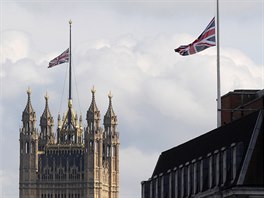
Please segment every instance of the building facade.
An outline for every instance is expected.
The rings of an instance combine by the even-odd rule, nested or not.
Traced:
[[[119,134],[117,131],[117,117],[114,112],[112,105],[112,95],[109,93],[109,105],[103,120],[103,127],[100,126],[100,112],[96,105],[95,96],[95,89],[92,89],[92,100],[86,114],[86,127],[83,128],[83,121],[81,115],[78,117],[73,108],[71,99],[68,100],[68,110],[62,117],[58,114],[58,122],[56,134],[54,132],[54,120],[49,109],[48,96],[45,96],[45,107],[39,123],[40,129],[36,127],[37,123],[36,114],[31,103],[31,90],[27,91],[28,97],[26,106],[22,114],[22,126],[20,129],[20,156],[19,179],[19,198],[119,198]]]
[[[147,180],[141,183],[142,194],[141,198],[259,198],[264,197],[264,122],[263,95],[263,91],[244,91],[240,90],[225,95],[222,101],[225,105],[226,110],[233,110],[224,113],[225,122],[222,126],[189,141],[161,153],[151,177]],[[244,107],[248,110],[244,111]]]

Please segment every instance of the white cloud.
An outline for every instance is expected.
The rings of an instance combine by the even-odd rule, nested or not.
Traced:
[[[3,97],[10,97],[10,96],[14,97],[23,90],[30,86],[34,86],[38,85],[49,84],[51,80],[49,75],[48,75],[46,67],[41,68],[42,65],[37,65],[33,60],[27,59],[20,59],[15,62],[16,63],[8,62],[8,61],[2,64],[2,74],[1,81],[3,84]]]
[[[18,60],[28,57],[30,49],[30,39],[29,35],[23,32],[19,31],[10,30],[8,31],[2,31],[2,41],[4,42],[1,42],[2,48],[0,56],[2,57],[1,59],[1,63],[3,63],[8,60],[12,60],[10,61],[15,62]]]
[[[222,83],[223,87],[222,89],[224,93],[228,92],[231,89],[241,89],[245,88],[252,89],[260,89],[263,85],[263,65],[258,65],[251,60],[250,58],[240,51],[236,49],[224,49],[222,53],[223,54],[220,61],[221,61],[221,67]]]
[[[160,153],[147,153],[134,147],[128,147],[130,148],[121,149],[120,154],[120,165],[121,183],[120,190],[121,192],[120,197],[125,198],[131,198],[140,197],[141,181],[146,180],[152,175],[152,172],[155,167],[154,166],[158,158],[159,154]]]

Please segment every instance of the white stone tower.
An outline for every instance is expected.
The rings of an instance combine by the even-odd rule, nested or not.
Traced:
[[[92,92],[92,101],[90,106],[87,112],[86,121],[87,119],[87,127],[85,131],[85,145],[87,152],[86,158],[86,162],[88,165],[86,170],[86,174],[88,178],[89,183],[87,191],[89,192],[90,197],[107,198],[118,198],[119,186],[119,135],[117,131],[116,132],[117,118],[112,107],[112,97],[113,96],[109,95],[109,106],[107,111],[104,117],[104,129],[100,127],[100,112],[96,106],[95,97],[95,90],[93,87]]]

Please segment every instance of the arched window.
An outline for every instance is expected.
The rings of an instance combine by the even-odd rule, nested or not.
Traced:
[[[113,145],[112,148],[112,157],[116,155],[116,146]]]
[[[26,154],[28,154],[30,150],[30,146],[28,142],[26,142],[25,145],[25,150]]]
[[[90,129],[92,132],[94,127],[93,126],[93,122],[91,120],[90,125]]]
[[[26,131],[28,132],[30,128],[30,125],[28,121],[26,124]]]
[[[75,135],[72,135],[72,139],[71,137],[72,142],[75,142]]]
[[[33,153],[35,150],[35,146],[34,142],[31,142],[30,153]]]
[[[107,148],[107,157],[110,157],[111,155],[111,146],[108,145]]]
[[[93,150],[93,141],[91,139],[89,142],[89,146],[90,150]]]

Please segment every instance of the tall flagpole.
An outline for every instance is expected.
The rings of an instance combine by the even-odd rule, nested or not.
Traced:
[[[69,99],[68,104],[68,126],[70,129],[72,118],[71,111],[72,103],[71,88],[71,26],[72,22],[70,19],[69,24],[70,28],[69,41],[69,97],[68,101]]]
[[[216,18],[216,27],[217,33],[216,31],[217,44],[216,42],[217,48],[217,127],[220,127],[221,125],[221,93],[220,76],[220,47],[219,36],[220,38],[219,29],[219,0],[216,0]]]
[[[73,99],[71,97],[71,26],[72,22],[70,19],[69,23],[70,27],[70,31],[69,46],[69,100]]]

